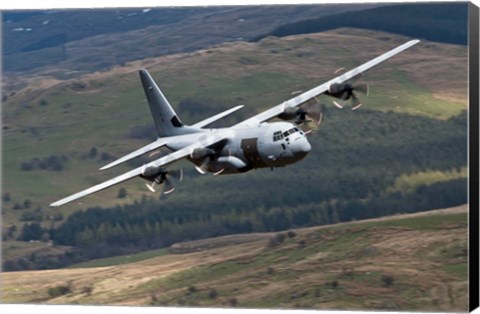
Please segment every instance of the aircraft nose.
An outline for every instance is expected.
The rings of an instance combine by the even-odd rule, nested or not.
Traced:
[[[297,141],[296,141],[294,150],[293,151],[295,155],[302,158],[306,156],[310,151],[311,150],[311,146],[309,142],[305,139],[307,138],[302,138]]]
[[[311,149],[311,146],[309,142],[305,139],[301,141],[301,144],[300,151],[306,154],[307,153],[309,153]]]

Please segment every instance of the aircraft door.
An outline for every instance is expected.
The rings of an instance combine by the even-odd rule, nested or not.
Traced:
[[[241,143],[241,147],[245,157],[248,161],[254,168],[258,168],[265,167],[267,166],[263,160],[261,158],[258,151],[258,138],[249,138],[245,139],[242,139]]]

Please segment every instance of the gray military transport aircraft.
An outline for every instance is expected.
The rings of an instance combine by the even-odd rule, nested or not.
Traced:
[[[352,102],[352,111],[362,106],[354,91],[369,93],[367,84],[354,84],[352,79],[371,68],[418,43],[420,40],[411,40],[333,79],[252,117],[228,128],[211,129],[206,126],[244,107],[238,106],[223,112],[190,126],[183,124],[147,70],[143,69],[139,71],[141,80],[155,124],[158,136],[157,140],[99,169],[104,170],[164,147],[168,149],[171,153],[121,175],[50,204],[54,208],[138,176],[151,182],[146,186],[155,193],[155,185],[163,184],[163,194],[173,193],[172,177],[182,181],[183,171],[168,171],[165,166],[184,158],[192,162],[199,173],[212,172],[214,175],[240,173],[258,168],[271,167],[280,167],[300,161],[309,153],[311,147],[303,130],[297,126],[306,122],[313,121],[318,125],[323,117],[317,103],[312,105],[311,101],[322,94],[344,101],[348,100]],[[265,122],[275,117],[285,121],[269,123]],[[334,101],[335,106],[342,108],[341,104]]]

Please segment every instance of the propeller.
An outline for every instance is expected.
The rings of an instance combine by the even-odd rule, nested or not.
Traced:
[[[146,187],[152,192],[156,192],[155,185],[162,185],[163,188],[162,193],[165,194],[170,194],[175,190],[174,185],[174,180],[179,182],[183,181],[183,169],[170,170],[160,167],[149,167],[147,168],[144,164],[141,177],[153,183],[150,184],[146,183]]]
[[[150,158],[151,158],[157,155],[161,155],[160,156],[159,158],[164,156],[163,155],[161,151],[160,150],[156,150],[152,152],[147,156]]]
[[[208,167],[211,157],[210,156],[206,156],[208,157],[205,157],[200,165],[201,166],[195,166],[195,169],[201,174],[206,174],[208,170],[207,171]]]
[[[297,111],[297,120],[294,121],[297,125],[303,123],[314,122],[316,126],[319,126],[322,121],[323,114],[322,113],[322,106],[318,101],[314,103],[307,103],[299,107]]]
[[[369,92],[369,88],[368,84],[364,83],[355,83],[358,78],[357,77],[344,83],[334,83],[329,86],[329,90],[324,94],[334,97],[343,101],[350,100],[351,102],[351,110],[355,110],[361,107],[362,103],[361,101],[355,92],[364,94],[368,96]],[[346,68],[342,67],[334,71],[334,75],[340,75]],[[333,103],[335,106],[341,109],[345,106],[345,103],[342,104],[334,100]]]
[[[200,165],[196,165],[195,168],[200,174],[206,174],[208,171],[211,162],[216,161],[221,155],[221,153],[209,148],[201,148],[195,150],[190,154],[190,158],[195,161],[201,161]],[[213,173],[214,175],[218,175],[224,172],[225,168],[222,168],[218,171]],[[229,158],[231,155],[231,151],[229,148],[228,153]]]
[[[190,154],[190,158],[195,161],[201,161],[200,165],[196,165],[195,168],[200,174],[206,174],[208,170],[209,165],[215,158],[217,154],[216,151],[210,148],[198,148],[200,149],[196,149]]]
[[[323,117],[322,106],[315,97],[316,102],[308,102],[297,108],[284,108],[283,112],[278,117],[283,120],[292,121],[297,125],[303,124],[307,124],[313,122],[317,127],[321,124]],[[304,132],[310,134],[311,130]]]
[[[364,83],[357,84],[348,83],[334,83],[330,85],[328,92],[325,93],[328,95],[344,101],[351,100],[351,110],[355,110],[359,108],[362,104],[362,103],[356,93],[357,92],[368,95],[369,91],[368,84]],[[339,104],[337,101],[333,101],[334,105],[341,109],[346,105]]]
[[[338,75],[346,69],[345,67],[341,67],[339,68],[334,71],[334,75]]]

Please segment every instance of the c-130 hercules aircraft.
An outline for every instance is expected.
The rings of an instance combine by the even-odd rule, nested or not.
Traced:
[[[167,148],[171,153],[121,175],[50,204],[54,208],[138,176],[151,182],[147,186],[153,193],[155,185],[163,184],[165,194],[173,192],[172,177],[181,180],[184,174],[180,171],[169,171],[164,167],[184,158],[192,162],[200,173],[212,172],[216,175],[247,172],[252,169],[268,167],[280,167],[295,163],[303,159],[312,149],[305,132],[296,126],[305,122],[314,121],[319,124],[323,115],[318,109],[318,102],[312,106],[309,102],[318,96],[324,94],[340,100],[351,100],[353,111],[362,105],[354,91],[368,93],[368,86],[364,84],[354,84],[352,79],[371,68],[418,43],[420,40],[411,40],[355,68],[295,97],[228,128],[211,129],[206,126],[244,107],[238,106],[223,112],[190,126],[183,124],[147,70],[143,69],[139,71],[141,80],[155,124],[158,136],[157,140],[99,169],[107,169],[163,147]],[[265,122],[274,118],[279,118],[285,122]],[[342,108],[342,105],[334,101],[337,107]]]

